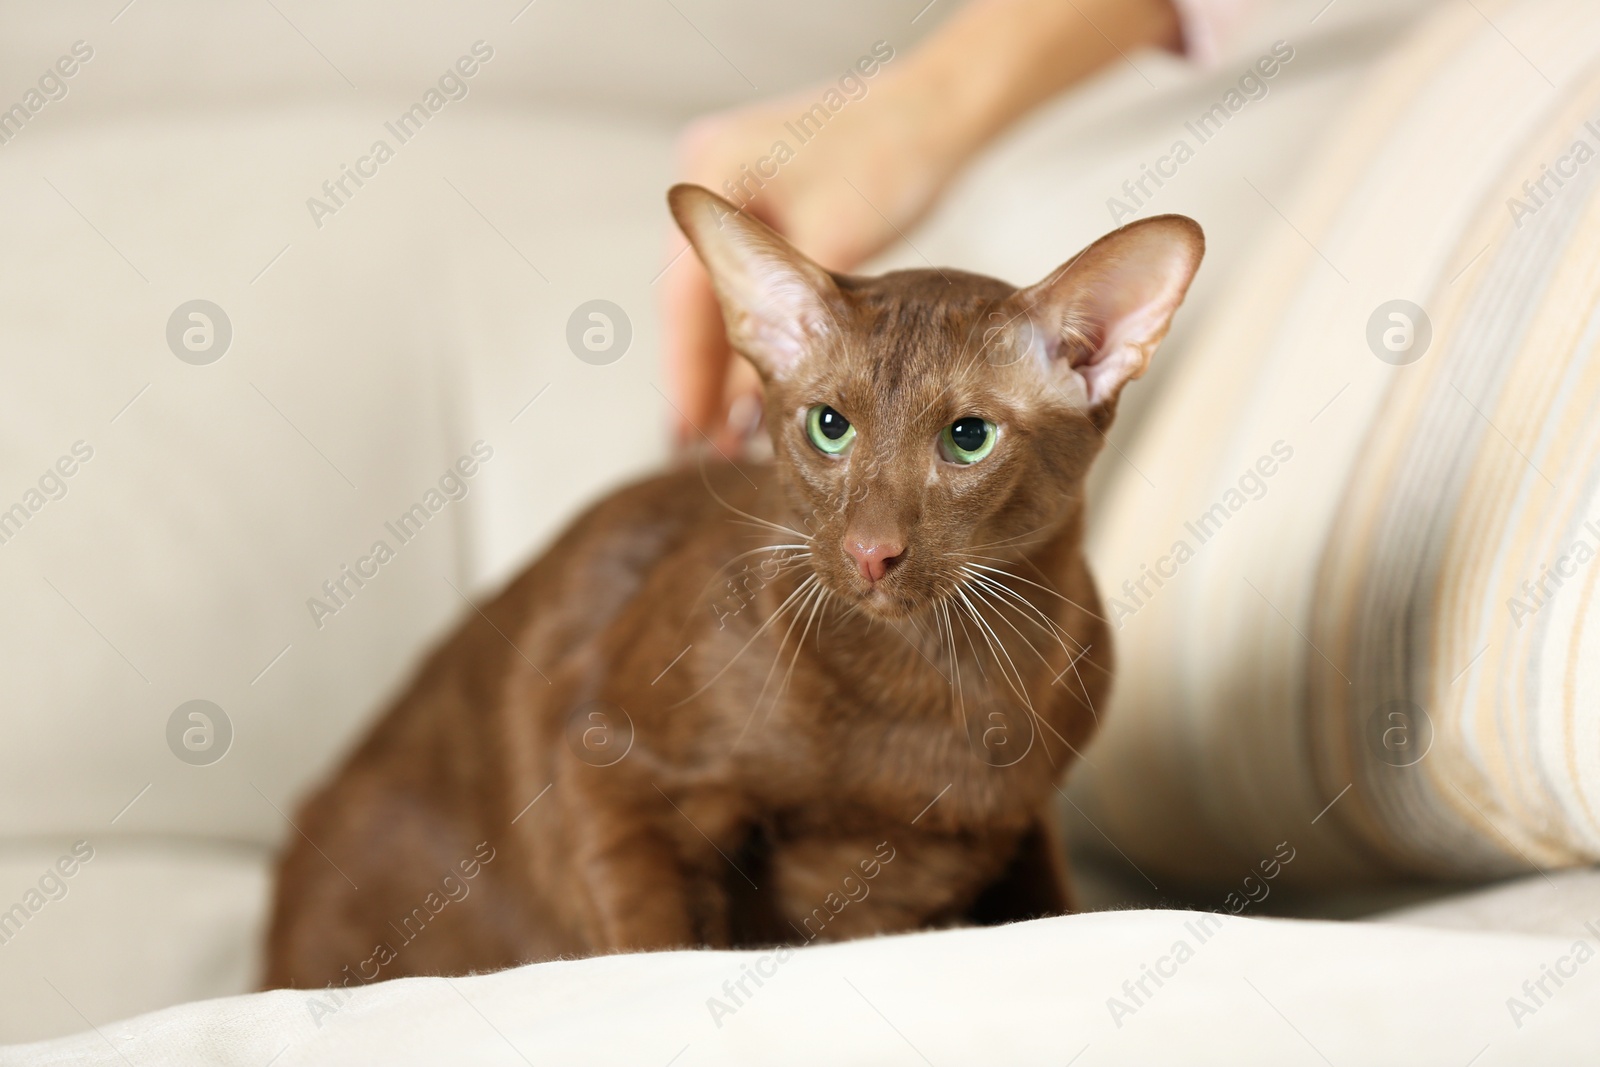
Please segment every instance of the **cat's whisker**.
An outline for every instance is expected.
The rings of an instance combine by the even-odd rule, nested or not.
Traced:
[[[1090,649],[1059,626],[1031,602],[1000,582],[974,575],[978,580],[1005,595],[1013,609],[1021,613],[1025,609],[1050,627],[1050,631],[1068,658],[1067,670],[1071,670],[1077,680],[1084,702],[1095,721],[1099,723],[1098,714],[1078,666]],[[1063,642],[1063,637],[1079,649],[1076,653]],[[1106,668],[1091,661],[1091,666],[1099,667],[1104,673],[1109,673]]]
[[[820,584],[806,593],[804,598],[800,600],[789,625],[779,643],[761,689],[738,735],[730,748],[730,754],[737,751],[761,709],[784,649],[796,623],[820,587]],[[775,708],[781,692],[781,686],[779,692],[774,695],[772,703],[767,709],[767,715]],[[780,611],[775,613],[774,618],[782,612],[781,606]],[[787,607],[790,602],[786,601],[783,607]]]
[[[994,548],[1012,545],[1023,540],[1046,530],[1050,524],[1045,524],[1038,527],[1010,537],[986,543],[966,546],[970,549]]]
[[[752,717],[760,709],[789,639],[800,619],[818,597],[821,587],[819,581],[799,603],[774,653],[773,661],[752,709]],[[765,713],[769,715],[775,709],[784,687],[780,685]],[[745,734],[743,729],[739,738],[734,744],[735,749]],[[805,633],[802,633],[799,644],[803,645]],[[748,729],[749,719],[744,729]]]
[[[747,526],[757,529],[785,535],[809,542],[810,538],[802,532],[798,531],[779,523],[753,518],[733,518],[727,520],[730,524]]]
[[[982,564],[975,563],[971,566],[1022,582],[1035,587],[1056,597],[1076,609],[1100,621],[1110,623],[1106,619],[1073,600],[1047,586],[1022,577],[1004,569],[986,566]]]
[[[731,525],[745,526],[764,535],[780,534],[807,547],[811,547],[812,539],[804,535],[798,535],[793,531],[776,524],[770,524],[762,522],[755,522],[740,518],[728,518],[724,520]]]
[[[1032,704],[1027,704],[1027,709],[1034,720],[1035,725],[1039,728],[1048,729],[1060,743],[1066,745],[1067,749],[1079,758],[1083,758],[1083,753],[1078,751],[1077,747],[1065,738],[1059,730],[1050,725],[1050,721],[1046,720]],[[1022,641],[1026,645],[1034,652],[1035,656],[1038,656],[1038,660],[1044,665],[1046,670],[1053,670],[1053,666],[1047,658],[1046,660],[1030,640],[1019,630],[1016,627],[1005,615],[998,610],[999,602],[995,601],[997,608],[995,612],[1006,625],[1010,625],[1011,629]],[[1050,745],[1047,740],[1045,743],[1045,756],[1046,760],[1050,760],[1050,766],[1056,765],[1056,760],[1050,751]],[[992,600],[992,593],[987,597],[982,597],[982,590],[975,586],[970,588],[975,593],[979,593],[979,597],[987,601]],[[1067,660],[1072,666],[1072,655],[1066,648],[1062,648],[1062,651],[1067,651]],[[1016,671],[1016,665],[1010,668]],[[1089,690],[1085,689],[1085,697]]]
[[[966,640],[970,652],[976,657],[976,651],[973,647],[970,635],[966,628],[965,622],[961,620],[959,609],[955,613],[955,621],[951,619],[951,606],[947,600],[945,609],[947,627],[950,634],[953,669],[956,685],[957,709],[964,729],[966,725],[967,708],[965,703],[964,682],[960,672],[960,662],[961,656],[956,642],[955,631],[955,622],[960,622],[963,636]]]
[[[970,560],[978,560],[987,561],[992,563],[1005,564],[1016,562],[1008,558],[984,555],[960,551],[950,551],[948,555],[959,557]]]
[[[999,555],[981,555],[977,552],[947,552],[946,555],[952,555],[968,560],[983,560],[992,563],[1016,563],[1016,560],[1010,560]],[[1050,589],[1047,584],[1045,589]]]
[[[787,689],[799,657],[803,649],[804,642],[810,631],[819,609],[826,598],[827,591],[824,586],[819,585],[811,606],[805,628],[802,630],[788,669],[769,710],[769,714],[776,706],[778,701]]]
[[[1048,538],[1042,537],[1032,539],[1016,541],[1007,541],[969,547],[988,549],[992,551],[1023,550],[1035,545],[1044,543]],[[995,557],[979,556],[975,553],[957,551],[950,553],[957,555],[966,555],[975,558],[989,558],[996,559],[1001,562],[1013,562],[1012,560]]]
[[[994,594],[990,593],[985,598],[994,601],[997,607],[997,614],[1034,653],[1047,670],[1054,673],[1055,667],[1039,651],[1025,635],[998,609],[1005,602],[994,599]],[[1097,723],[1098,716],[1088,695],[1087,687],[1083,685],[1081,674],[1078,681],[1083,688],[1084,699]],[[1062,643],[1061,649],[1067,656],[1069,669],[1076,671],[1076,663],[1071,651]],[[1052,732],[1070,748],[1072,747],[1058,732],[1051,728]],[[1054,766],[1054,758],[1046,745],[1045,753]],[[1048,727],[1048,723],[1041,716],[1035,715],[1036,720]],[[974,585],[973,592],[983,595],[983,589]]]
[[[1078,640],[1024,596],[997,580],[963,566],[961,570],[972,580],[997,592],[1009,604],[1032,622],[1046,630],[1066,652],[1071,652],[1065,643],[1069,641],[1081,650],[1082,646]]]
[[[1071,670],[1078,683],[1084,703],[1095,722],[1099,722],[1098,713],[1095,707],[1086,682],[1083,678],[1078,666],[1087,654],[1089,650],[1087,646],[1083,645],[1064,631],[1060,631],[1061,635],[1072,641],[1074,645],[1079,645],[1081,650],[1076,654],[1057,638],[1062,650],[1068,657],[1067,668],[1060,673],[1065,674],[1066,670]],[[1043,621],[1050,624],[1053,628],[1052,633],[1060,629],[1034,605],[1015,591],[1010,589],[999,582],[984,577],[980,575],[972,575],[968,572],[973,578],[992,589],[1007,595],[1009,600],[996,602],[1007,604],[1021,615],[1021,608],[1026,608]],[[1069,743],[1058,733],[1052,729],[1052,733],[1062,740],[1073,752],[1081,757],[1081,753]],[[1103,672],[1110,673],[1103,667],[1099,667]],[[1045,664],[1053,670],[1053,665]],[[1100,666],[1095,664],[1091,661],[1091,666]],[[1024,618],[1029,617],[1024,614]]]
[[[996,608],[997,618],[1007,626],[1029,649],[1047,670],[1054,670],[1050,662],[1000,609],[1003,603],[996,598],[994,594],[975,584],[970,584],[965,587],[976,599],[978,604],[993,604]],[[1006,652],[1008,662],[1014,675],[1021,681],[1021,673],[1011,658],[1003,640],[991,624],[991,629],[1002,651]],[[1029,709],[1033,710],[1032,704],[1028,703]]]
[[[1005,648],[998,635],[980,615],[976,606],[968,596],[966,588],[962,587],[957,590],[958,595],[967,605],[975,623],[979,628],[989,646],[991,652],[995,657],[997,668],[1019,698],[1032,711],[1032,702],[1025,690],[1025,685],[1009,653]],[[1000,663],[1000,656],[1005,658],[1005,666]],[[1010,668],[1010,674],[1006,669],[1007,664]]]
[[[819,619],[816,631],[816,648],[820,655],[822,649],[821,642],[823,630],[826,623],[829,611],[834,605],[834,594],[824,585],[822,601],[823,605],[822,613]]]
[[[920,641],[927,641],[927,635],[918,616],[914,614],[906,616],[906,620],[914,628]]]
[[[998,609],[1009,605],[992,590],[979,581],[968,586],[969,590],[982,598],[987,602],[995,604],[997,608],[997,617],[1016,633],[1047,669],[1054,671],[1054,666],[1004,613]],[[1058,641],[1063,651],[1070,658],[1071,654],[1064,644]]]
[[[955,620],[961,627],[963,636],[966,640],[974,664],[978,670],[979,676],[986,686],[990,684],[988,674],[971,633],[967,627],[966,619],[967,613],[963,609],[963,604],[958,600],[951,599],[950,603],[956,610],[954,616]]]
[[[763,546],[738,554],[721,566],[690,603],[694,605],[700,604],[728,570],[741,560],[755,554],[793,549],[800,549],[780,561],[777,570],[766,579],[772,581],[811,557],[810,551],[804,546],[784,544],[773,546]]]
[[[959,656],[955,641],[954,628],[950,618],[948,598],[939,602],[939,608],[946,636],[950,659],[952,694],[954,698],[952,705],[958,725],[966,729],[964,695],[960,672]]]
[[[1037,728],[1041,727],[1047,730],[1059,740],[1079,758],[1083,758],[1083,754],[1074,746],[1057,730],[1029,703],[1027,708]],[[1035,653],[1047,669],[1053,669],[1049,663],[1038,651],[1026,637],[1002,614],[997,611],[1000,617]],[[1046,740],[1044,750],[1046,758],[1050,760],[1052,766],[1055,766],[1055,760],[1049,749],[1047,741]],[[981,595],[981,590],[974,586],[972,591]],[[986,602],[991,598],[985,597]],[[1087,690],[1085,690],[1085,695],[1087,698]],[[1012,669],[1015,670],[1014,664]],[[1091,712],[1093,711],[1091,704]]]
[[[1003,679],[1022,700],[1031,720],[1036,724],[1042,721],[1026,693],[1008,674],[997,653],[997,648],[1010,660],[1009,653],[1004,653],[1004,648],[998,637],[981,617],[975,604],[966,595],[964,589],[958,588],[955,593],[959,598],[958,607],[965,605],[965,614],[971,617],[988,647],[995,664]],[[990,684],[986,670],[963,620],[961,625],[970,647],[974,651],[975,661],[986,684]],[[958,612],[957,618],[961,619],[962,612]]]
[[[671,707],[677,707],[702,694],[720,679],[739,659],[784,613],[788,607],[821,580],[813,574],[806,577],[789,595],[773,613],[770,617],[763,621],[750,638],[721,669],[691,694],[674,703]]]
[[[742,552],[729,559],[718,571],[718,575],[739,561],[757,554],[791,550],[793,554],[785,558],[793,559],[800,558],[809,558],[811,553],[807,545],[786,543],[774,545],[765,545]]]
[[[704,456],[702,456],[699,470],[704,485],[710,496],[719,504],[743,519],[808,542],[812,539],[805,533],[746,512],[734,506],[721,496],[711,484],[706,468]]]
[[[782,525],[764,520],[753,520],[738,518],[731,518],[726,520],[731,524],[748,526],[766,532],[776,532],[799,538],[809,545],[812,540],[809,536]]]
[[[806,623],[800,630],[790,662],[768,704],[764,717],[769,717],[776,709],[787,691],[796,665],[822,599],[822,591],[820,585],[797,609],[791,624],[778,648],[774,661],[774,668],[780,662],[783,651],[787,648],[788,638],[803,616]]]
[[[1078,669],[1078,662],[1088,655],[1087,647],[1082,654],[1072,657],[1069,661],[1068,667],[1073,673],[1078,682],[1084,701],[1097,728],[1100,722],[1097,712],[1085,681]]]

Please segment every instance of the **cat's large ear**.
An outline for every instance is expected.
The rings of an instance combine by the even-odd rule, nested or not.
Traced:
[[[750,359],[764,378],[781,379],[797,365],[807,350],[836,329],[833,308],[840,294],[830,275],[767,226],[705,188],[690,184],[677,184],[668,193],[669,204],[676,221],[697,252],[708,273],[722,308],[730,345]]]
[[[1199,224],[1182,215],[1164,215],[1132,223],[1097,240],[1043,281],[1012,296],[1013,313],[1025,316],[1034,329],[1034,349],[1047,360],[1051,374],[1072,376],[1080,381],[1090,410],[1104,410],[1127,382],[1142,375],[1185,295],[1203,257],[1205,240]]]

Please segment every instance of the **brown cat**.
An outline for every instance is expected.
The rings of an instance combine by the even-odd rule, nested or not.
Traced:
[[[1038,285],[1019,291],[992,278],[921,269],[868,278],[828,274],[763,225],[704,189],[679,185],[670,207],[713,277],[733,346],[760,370],[776,457],[771,464],[716,464],[648,479],[603,499],[491,604],[471,615],[297,821],[302,832],[282,862],[269,943],[268,985],[313,987],[419,974],[454,974],[558,957],[620,951],[829,940],[959,922],[1001,922],[1071,909],[1053,809],[1058,780],[1093,732],[1112,669],[1110,635],[1080,549],[1084,478],[1112,420],[1121,386],[1142,373],[1182,299],[1204,252],[1200,227],[1179,215],[1138,221],[1099,240]]]

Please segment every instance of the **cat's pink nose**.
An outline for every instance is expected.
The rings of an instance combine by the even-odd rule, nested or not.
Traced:
[[[846,550],[855,560],[863,578],[874,583],[882,579],[894,563],[898,561],[903,552],[903,546],[896,542],[867,542],[850,538],[846,543]]]

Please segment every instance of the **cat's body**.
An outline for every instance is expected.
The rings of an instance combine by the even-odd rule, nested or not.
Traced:
[[[694,945],[804,943],[960,921],[1002,921],[1067,910],[1070,901],[1052,813],[1058,780],[1094,730],[1110,677],[1110,636],[1080,551],[1083,482],[1123,381],[1141,371],[1198,261],[1198,229],[1146,233],[1193,254],[1175,294],[1161,288],[1160,323],[1137,334],[1140,358],[1108,385],[1108,361],[1045,345],[1080,380],[1063,385],[1031,362],[1041,320],[1086,352],[1111,349],[1130,312],[1095,325],[1084,301],[1056,308],[1062,278],[1020,293],[994,280],[926,270],[867,280],[828,277],[741,217],[731,239],[708,230],[709,193],[675,192],[674,208],[719,282],[735,343],[764,370],[777,460],[767,465],[714,464],[652,479],[612,495],[577,521],[540,561],[467,621],[298,821],[302,835],[283,862],[269,946],[269,985],[322,986],[414,974],[451,974],[561,956]],[[1086,263],[1072,289],[1090,291],[1127,265]],[[977,422],[990,428],[984,467],[951,450],[978,438]],[[764,305],[734,290],[763,282],[790,286]],[[824,408],[849,429],[819,438],[815,412]],[[963,435],[923,443],[955,419]],[[799,335],[827,356],[796,356]]]

